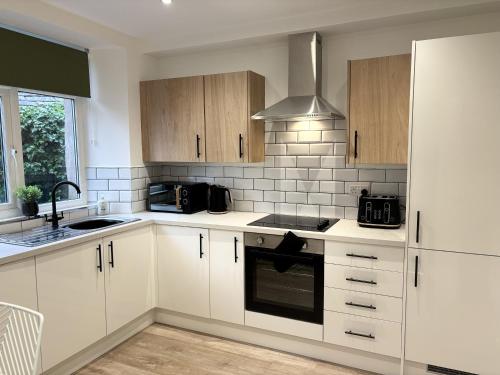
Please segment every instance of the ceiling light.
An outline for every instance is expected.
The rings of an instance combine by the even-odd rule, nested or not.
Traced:
[[[172,0],[161,0],[161,1],[163,4],[168,5],[172,3]]]

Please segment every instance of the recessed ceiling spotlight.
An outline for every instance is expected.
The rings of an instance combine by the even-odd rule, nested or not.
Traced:
[[[166,5],[170,5],[172,2],[172,0],[161,0],[162,3]]]

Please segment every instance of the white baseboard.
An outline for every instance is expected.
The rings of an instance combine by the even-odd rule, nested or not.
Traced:
[[[200,318],[168,311],[156,308],[154,320],[160,323],[239,341],[317,359],[342,365],[386,375],[400,375],[400,359],[384,356],[320,342],[249,327],[231,324],[210,319]]]
[[[152,310],[119,329],[110,335],[102,339],[91,346],[78,353],[61,363],[43,373],[43,375],[65,375],[72,374],[97,358],[101,356],[139,332],[154,323],[154,310]]]

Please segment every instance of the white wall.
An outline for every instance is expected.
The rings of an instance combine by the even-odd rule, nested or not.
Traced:
[[[344,112],[346,103],[347,60],[361,58],[406,53],[410,53],[412,40],[495,31],[500,30],[500,12],[490,14],[449,19],[366,31],[355,33],[335,35],[323,35],[323,94],[332,104]],[[157,78],[161,78],[245,70],[252,70],[266,77],[266,106],[275,103],[287,95],[288,66],[287,47],[286,42],[279,43],[275,42],[259,45],[203,51],[167,56],[160,58]]]

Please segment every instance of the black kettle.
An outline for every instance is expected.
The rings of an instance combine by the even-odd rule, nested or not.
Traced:
[[[227,192],[229,202],[232,202],[230,190],[224,186],[216,185],[211,185],[209,189],[209,195],[208,200],[209,198],[208,211],[210,213],[219,214],[228,212],[228,203],[226,197]]]

